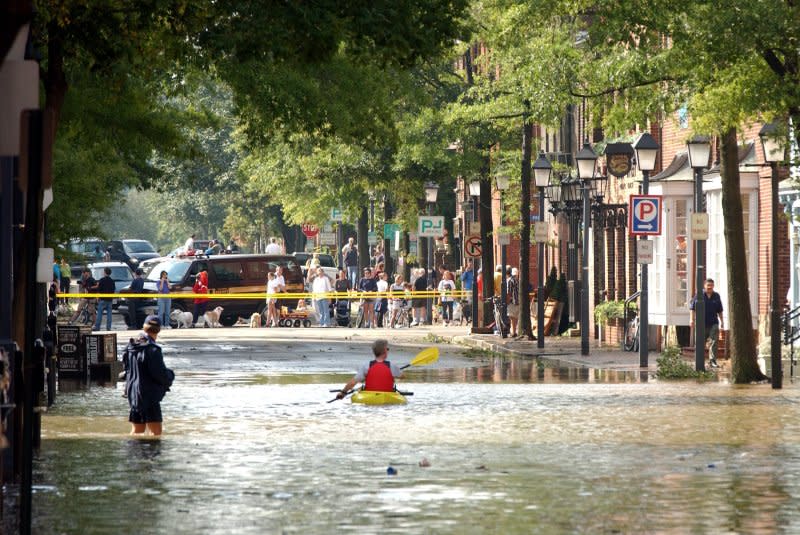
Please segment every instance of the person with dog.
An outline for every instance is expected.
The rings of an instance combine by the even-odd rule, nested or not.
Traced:
[[[274,272],[269,272],[267,276],[267,286],[266,290],[267,296],[267,310],[266,327],[273,327],[277,326],[279,317],[277,311],[277,299],[274,294],[280,293],[282,290]]]
[[[161,271],[160,274],[159,279],[156,283],[156,289],[159,296],[157,301],[158,305],[157,316],[163,327],[164,326],[170,325],[171,299],[165,296],[169,295],[170,291],[170,286],[167,271]]]
[[[102,322],[104,313],[107,319],[106,324],[106,331],[112,330],[112,307],[113,297],[100,297],[97,316],[94,326],[94,330],[99,330]],[[110,276],[112,272],[111,267],[104,267],[104,276],[97,282],[97,293],[102,294],[113,294],[117,291],[114,281]]]
[[[383,339],[378,339],[373,343],[372,348],[374,360],[364,364],[359,367],[356,374],[344,387],[337,395],[337,399],[343,399],[354,387],[358,382],[364,382],[364,390],[369,391],[373,391],[390,392],[395,390],[395,380],[402,377],[402,370],[397,366],[387,360],[389,347],[388,341]]]
[[[131,339],[123,355],[123,364],[126,378],[125,391],[130,406],[129,421],[132,426],[131,435],[142,435],[147,431],[158,438],[162,433],[163,418],[160,403],[174,382],[175,376],[174,372],[165,366],[161,347],[156,343],[161,327],[161,323],[157,316],[150,315],[145,320],[142,332],[137,339]]]
[[[204,270],[199,272],[196,278],[193,288],[193,294],[208,294],[208,272]],[[193,317],[192,326],[196,325],[198,318],[204,315],[206,311],[207,304],[209,300],[208,298],[196,297],[194,301]]]

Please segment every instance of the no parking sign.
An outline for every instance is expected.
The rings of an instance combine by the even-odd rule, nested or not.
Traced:
[[[660,235],[662,217],[661,213],[662,203],[662,197],[653,195],[631,195],[629,207],[629,231],[630,235],[638,236],[643,235]]]

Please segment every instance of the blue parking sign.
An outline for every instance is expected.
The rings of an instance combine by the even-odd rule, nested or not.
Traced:
[[[649,235],[661,235],[662,209],[662,197],[655,195],[631,195],[629,203],[629,216],[628,221],[629,225],[629,234],[634,236]]]

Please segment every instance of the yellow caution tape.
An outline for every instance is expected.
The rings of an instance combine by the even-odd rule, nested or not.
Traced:
[[[423,290],[425,291],[397,292],[329,292],[323,293],[301,292],[286,292],[271,294],[260,292],[236,293],[210,293],[206,294],[184,293],[179,292],[167,294],[147,293],[131,294],[107,293],[103,294],[97,293],[58,293],[57,298],[83,298],[94,299],[98,298],[113,299],[143,298],[150,299],[166,298],[173,299],[259,299],[263,300],[270,298],[283,300],[290,299],[313,298],[311,299],[328,298],[359,299],[364,298],[385,298],[392,299],[442,297],[442,293],[436,290]],[[450,290],[444,296],[449,297],[463,297],[471,295],[472,291],[458,290]]]

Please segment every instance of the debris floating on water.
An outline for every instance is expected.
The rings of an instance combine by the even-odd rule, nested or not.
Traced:
[[[387,475],[397,475],[397,471],[394,467],[390,466],[387,469]]]
[[[423,459],[419,461],[419,466],[422,467],[430,467],[431,465],[430,461],[426,458],[423,458]]]

